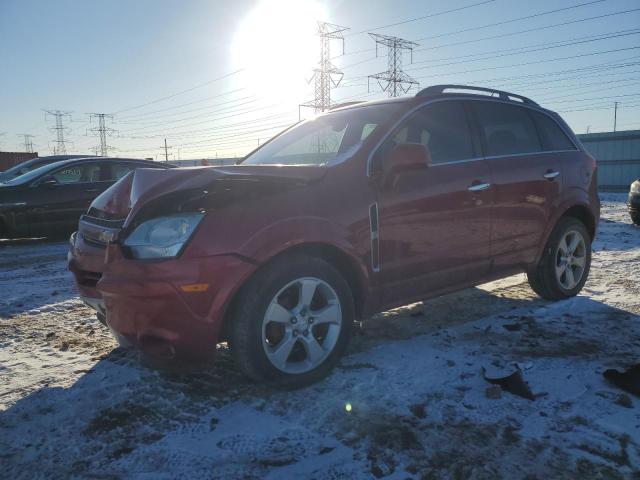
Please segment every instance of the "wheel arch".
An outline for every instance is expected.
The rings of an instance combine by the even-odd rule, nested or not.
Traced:
[[[571,217],[575,218],[581,221],[585,226],[587,230],[590,235],[592,242],[595,238],[596,230],[596,222],[595,217],[591,211],[587,207],[583,205],[575,205],[565,210],[556,222],[562,218]]]
[[[348,284],[353,296],[356,318],[361,318],[364,310],[367,287],[367,279],[363,274],[358,262],[353,256],[332,244],[320,242],[309,242],[291,246],[279,252],[264,262],[244,281],[242,286],[238,288],[229,302],[224,314],[222,328],[220,334],[220,339],[227,339],[231,321],[237,308],[237,301],[249,281],[260,272],[267,268],[275,261],[285,256],[295,254],[306,255],[324,260],[338,270]]]

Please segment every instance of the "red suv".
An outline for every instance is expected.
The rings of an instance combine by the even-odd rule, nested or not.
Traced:
[[[242,371],[253,379],[297,386],[327,375],[345,350],[354,320],[367,318],[373,313],[526,271],[532,288],[545,299],[557,300],[577,295],[587,279],[600,207],[596,189],[596,163],[557,114],[520,95],[475,87],[443,85],[428,88],[411,97],[349,105],[297,124],[251,153],[239,165],[165,170],[137,169],[97,198],[72,237],[69,262],[81,293],[119,338],[156,357],[205,357],[214,353],[216,343],[226,339]]]

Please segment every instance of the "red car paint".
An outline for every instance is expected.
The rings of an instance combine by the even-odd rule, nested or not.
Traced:
[[[81,294],[92,305],[104,306],[109,327],[150,354],[166,357],[202,357],[214,353],[216,343],[224,337],[224,326],[235,295],[256,270],[280,254],[298,249],[328,257],[350,280],[359,317],[365,318],[376,312],[524,271],[538,260],[555,222],[569,211],[584,220],[593,237],[599,216],[595,163],[560,119],[538,106],[521,105],[553,117],[576,146],[571,150],[499,157],[486,155],[474,127],[476,158],[393,175],[372,168],[379,145],[413,110],[434,101],[479,101],[477,95],[435,95],[391,100],[395,113],[369,135],[352,157],[332,167],[244,165],[163,170],[138,169],[98,197],[70,241],[69,264]],[[163,260],[136,260],[127,255],[121,241],[141,219],[157,217],[194,195],[208,206],[203,220],[179,257]],[[549,172],[560,172],[558,179],[543,177]],[[485,101],[512,104],[504,100],[481,98]],[[360,104],[343,110],[364,108]],[[104,242],[94,241],[102,234]]]

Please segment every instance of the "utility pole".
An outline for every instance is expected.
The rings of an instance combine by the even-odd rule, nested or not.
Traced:
[[[62,155],[67,153],[66,148],[68,141],[65,140],[64,135],[70,132],[70,128],[63,126],[63,120],[67,119],[71,122],[71,112],[67,111],[53,110],[45,110],[45,121],[49,115],[55,117],[55,126],[51,127],[49,130],[56,133],[56,140],[54,140],[53,155]]]
[[[368,76],[368,92],[369,90],[369,79],[375,79],[383,91],[387,91],[390,97],[396,97],[407,92],[414,85],[420,85],[417,81],[407,74],[402,69],[402,56],[403,50],[408,50],[411,54],[411,62],[413,49],[419,45],[414,42],[402,39],[398,37],[369,33],[376,43],[376,58],[378,55],[378,45],[387,46],[388,66],[387,71]]]
[[[170,149],[174,147],[172,146],[167,146],[167,141],[165,137],[164,142],[164,148],[163,146],[165,153],[165,162],[168,162],[168,149]]]
[[[113,135],[117,131],[106,126],[106,118],[113,120],[113,115],[101,113],[88,113],[90,122],[96,117],[98,120],[98,126],[88,130],[95,136],[99,137],[100,141],[99,147],[101,156],[107,156],[109,151],[114,149],[114,147],[108,145],[106,139],[107,136]],[[97,146],[96,151],[97,153]]]
[[[28,134],[18,134],[18,136],[22,136],[24,140],[23,144],[25,149],[25,152],[32,153],[33,153],[33,143],[32,139],[34,138],[34,135]]]
[[[330,93],[332,87],[337,87],[343,78],[343,72],[336,67],[331,63],[330,46],[331,40],[337,39],[342,41],[342,49],[344,54],[344,39],[343,34],[348,28],[324,22],[317,21],[318,27],[317,34],[320,38],[320,59],[311,79],[314,81],[314,100],[299,105],[299,117],[300,115],[300,107],[308,107],[313,108],[315,113],[323,112],[331,108],[332,103]]]
[[[620,102],[614,102],[614,122],[613,131],[616,132],[617,124],[617,115],[618,103]]]

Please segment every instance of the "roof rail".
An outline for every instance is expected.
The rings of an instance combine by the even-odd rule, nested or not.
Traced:
[[[449,84],[445,84],[443,85],[436,85],[425,88],[419,91],[415,96],[433,96],[445,94],[445,90],[455,89],[456,90],[468,90],[474,92],[482,92],[494,95],[503,100],[511,101],[512,99],[516,99],[523,103],[539,106],[538,104],[532,100],[524,96],[500,90],[488,88],[472,86]]]

